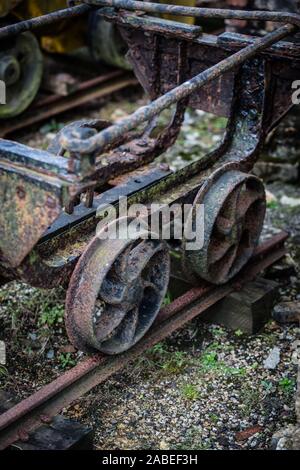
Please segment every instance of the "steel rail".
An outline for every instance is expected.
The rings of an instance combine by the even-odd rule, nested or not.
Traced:
[[[277,42],[293,32],[296,28],[291,25],[285,25],[257,40],[252,44],[244,48],[185,82],[153,101],[148,105],[142,107],[126,118],[87,139],[79,139],[74,132],[69,130],[62,134],[60,144],[67,150],[71,152],[83,154],[91,154],[95,152],[100,153],[104,151],[107,146],[116,143],[123,135],[137,127],[139,125],[150,120],[164,110],[181,100],[186,98],[223,74],[242,64],[257,53]]]
[[[283,232],[257,247],[250,263],[243,269],[238,278],[223,286],[209,286],[194,288],[176,300],[170,305],[162,309],[154,325],[144,338],[132,348],[123,354],[116,356],[107,356],[96,354],[84,360],[76,366],[63,374],[51,383],[43,387],[28,398],[16,405],[0,416],[0,449],[3,449],[20,439],[24,440],[28,439],[28,434],[44,423],[50,423],[52,418],[63,409],[136,359],[148,349],[164,339],[214,304],[235,290],[240,289],[242,285],[252,280],[265,269],[284,256],[286,251],[283,245],[288,236]]]
[[[18,116],[14,118],[8,119],[0,127],[0,138],[5,138],[11,134],[37,124],[49,118],[57,116],[70,110],[79,107],[96,99],[107,97],[116,92],[134,86],[139,86],[138,80],[132,75],[120,70],[118,76],[115,72],[110,73],[107,80],[101,80],[106,77],[101,75],[95,79],[91,79],[81,84],[75,92],[65,96],[52,94],[40,99],[37,98],[30,108],[22,115],[22,119]]]

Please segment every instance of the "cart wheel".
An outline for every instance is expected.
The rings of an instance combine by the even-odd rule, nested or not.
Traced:
[[[24,111],[31,103],[35,97],[39,89],[42,77],[43,67],[43,59],[37,39],[30,33],[26,32],[18,36],[15,41],[14,46],[9,49],[0,52],[0,78],[6,85],[6,104],[0,106],[0,119],[13,117],[18,115]]]
[[[196,228],[196,214],[200,204],[204,204],[204,243],[202,249],[187,250],[187,240],[184,241],[184,252],[183,263],[185,271],[193,278],[201,278],[215,284],[224,284],[238,273],[251,257],[258,242],[263,225],[266,208],[266,201],[263,183],[255,176],[241,172],[235,164],[228,164],[213,173],[206,181],[196,196],[193,207],[189,216],[190,226],[194,232]]]
[[[128,50],[128,48],[121,36],[116,25],[108,22],[98,15],[97,12],[91,12],[89,26],[89,41],[90,49],[93,59],[97,62],[102,61],[108,64],[127,70],[133,69],[125,57]]]
[[[133,239],[121,239],[122,235],[116,239],[102,239],[101,232],[90,243],[81,257],[72,275],[66,299],[66,326],[69,337],[73,344],[79,349],[86,352],[92,352],[96,350],[109,354],[116,354],[127,350],[142,338],[153,322],[157,315],[166,293],[169,279],[169,252],[165,242],[157,239],[144,239],[149,233],[144,231],[144,236],[140,235]]]
[[[9,12],[13,10],[22,0],[2,0],[0,6],[0,18],[7,16]]]

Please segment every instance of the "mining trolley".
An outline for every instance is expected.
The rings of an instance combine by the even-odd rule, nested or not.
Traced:
[[[178,6],[130,0],[90,0],[73,3],[63,10],[0,28],[0,45],[24,32],[90,11],[116,25],[128,46],[128,59],[151,102],[115,124],[98,120],[74,122],[60,130],[47,151],[35,149],[12,141],[0,139],[0,280],[2,284],[17,279],[36,287],[51,288],[62,285],[67,287],[65,322],[69,338],[76,348],[89,353],[97,351],[111,355],[124,352],[141,340],[156,318],[166,293],[170,274],[170,244],[162,239],[160,233],[149,234],[145,225],[135,237],[120,236],[112,240],[101,235],[113,224],[122,232],[122,219],[105,224],[95,233],[100,221],[109,217],[107,207],[119,208],[119,196],[126,196],[129,204],[142,204],[149,207],[145,220],[152,216],[152,202],[166,206],[192,204],[187,222],[194,229],[199,209],[204,204],[204,245],[196,250],[189,250],[187,239],[180,242],[183,272],[196,285],[223,285],[232,280],[248,262],[258,243],[265,215],[266,201],[263,183],[250,173],[267,135],[292,106],[293,83],[300,75],[300,48],[297,42],[297,33],[300,26],[300,15],[292,12],[229,10]],[[188,106],[228,117],[227,129],[221,145],[215,151],[175,172],[154,160],[175,143]],[[227,32],[218,36],[204,34],[200,26],[175,21],[177,15],[206,19],[215,18],[273,22],[276,26],[270,33],[256,37]],[[163,127],[158,119],[165,109],[171,109],[169,121]],[[181,223],[175,215],[172,224]],[[168,13],[173,19],[164,19]]]

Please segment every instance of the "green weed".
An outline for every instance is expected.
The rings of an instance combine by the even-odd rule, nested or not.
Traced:
[[[76,365],[76,362],[72,357],[71,353],[66,353],[64,354],[60,354],[59,359],[61,368],[65,369],[66,368],[71,367]]]
[[[198,399],[199,397],[199,392],[197,388],[193,385],[191,384],[187,384],[183,386],[181,391],[183,395],[186,399],[191,400],[193,401]]]

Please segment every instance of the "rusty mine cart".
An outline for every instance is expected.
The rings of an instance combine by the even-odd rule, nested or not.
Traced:
[[[267,135],[292,106],[293,82],[300,77],[300,50],[297,33],[300,27],[300,14],[292,11],[263,11],[229,10],[180,6],[130,0],[87,0],[70,4],[66,9],[0,28],[0,45],[24,32],[90,11],[116,25],[128,46],[128,57],[137,77],[150,98],[151,102],[115,124],[96,120],[75,122],[60,131],[46,152],[0,138],[0,280],[2,284],[17,279],[37,287],[52,288],[62,285],[68,287],[66,299],[66,328],[72,343],[82,351],[115,354],[127,350],[141,339],[156,318],[166,293],[170,274],[169,245],[157,235],[155,239],[142,233],[134,239],[120,238],[113,240],[96,237],[96,228],[108,204],[118,206],[120,196],[127,196],[128,203],[193,204],[189,217],[192,227],[196,219],[198,204],[205,204],[203,248],[188,251],[184,240],[180,247],[184,272],[195,283],[225,284],[240,272],[250,258],[258,242],[263,224],[266,206],[264,184],[250,173]],[[175,172],[154,160],[173,145],[180,131],[187,106],[228,117],[228,125],[222,142],[217,150]],[[257,37],[227,32],[218,36],[203,33],[201,26],[176,21],[176,16],[212,19],[244,20],[248,22],[269,22],[275,26],[271,32]],[[163,128],[157,126],[157,119],[165,109],[172,109],[172,117]]]

